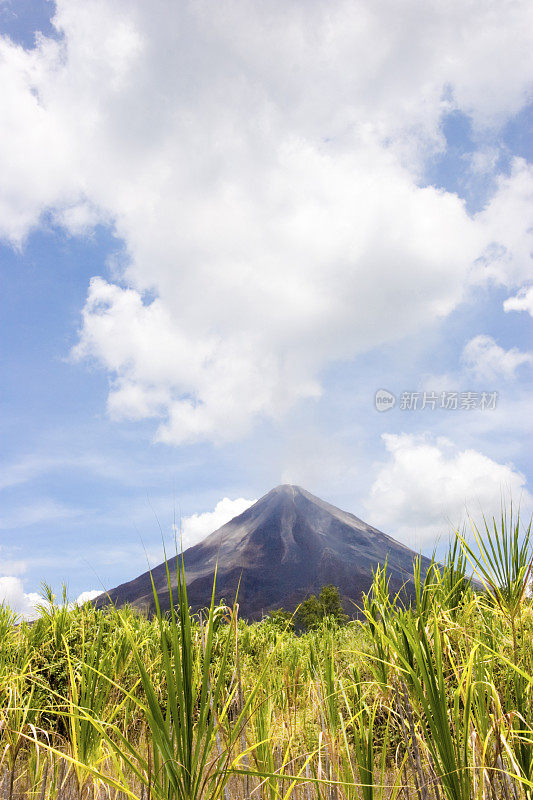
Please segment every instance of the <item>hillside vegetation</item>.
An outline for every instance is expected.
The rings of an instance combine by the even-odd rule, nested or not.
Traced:
[[[434,564],[425,578],[414,564],[416,595],[409,609],[388,592],[386,568],[378,570],[363,605],[364,620],[345,622],[341,615],[324,615],[305,633],[297,635],[282,612],[253,625],[239,619],[237,607],[212,606],[200,615],[190,615],[184,584],[179,582],[175,614],[147,619],[127,608],[95,610],[90,604],[73,609],[48,597],[35,624],[19,623],[9,610],[0,606],[0,794],[1,798],[182,800],[250,798],[261,800],[367,800],[397,798],[404,800],[533,800],[533,605],[528,593],[532,558],[530,534],[518,521],[503,517],[480,533],[475,548],[456,535],[444,565]],[[467,576],[473,568],[485,589],[474,588]]]

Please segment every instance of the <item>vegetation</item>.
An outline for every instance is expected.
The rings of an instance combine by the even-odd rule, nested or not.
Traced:
[[[485,527],[476,549],[457,535],[443,566],[434,564],[426,576],[414,565],[414,600],[409,608],[388,592],[386,569],[379,569],[361,610],[364,620],[344,623],[339,613],[322,612],[335,593],[329,589],[307,608],[323,604],[303,635],[296,635],[283,613],[249,625],[238,618],[237,609],[212,606],[201,615],[190,615],[182,574],[179,578],[175,612],[147,619],[128,609],[95,610],[90,604],[73,609],[48,597],[35,624],[19,623],[9,609],[0,608],[0,797],[73,800],[188,800],[241,798],[315,800],[533,800],[533,603],[527,593],[532,561],[530,530],[506,517]],[[485,590],[475,590],[467,575],[469,561]]]
[[[305,630],[311,630],[320,626],[327,618],[335,624],[341,625],[348,621],[348,616],[344,612],[338,588],[331,584],[329,584],[321,588],[318,598],[313,594],[301,604],[295,616],[298,625]]]

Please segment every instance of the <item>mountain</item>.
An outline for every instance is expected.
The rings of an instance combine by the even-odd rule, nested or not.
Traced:
[[[237,586],[240,615],[248,620],[259,619],[268,611],[282,607],[291,611],[311,593],[318,593],[323,585],[331,583],[339,588],[347,612],[353,615],[354,607],[350,601],[360,602],[362,593],[368,591],[376,566],[387,562],[391,590],[398,591],[403,585],[410,594],[413,558],[418,554],[351,514],[331,505],[297,486],[283,485],[272,490],[249,508],[196,545],[187,549],[183,554],[189,603],[196,610],[210,603],[215,567],[218,563],[216,599],[233,602]],[[154,610],[150,572],[146,573],[111,590],[96,601],[99,606],[111,601],[118,605],[129,603],[147,612]],[[166,567],[162,564],[151,570],[162,608],[169,608]],[[171,576],[176,576],[176,556],[169,561]],[[427,569],[430,560],[423,558],[423,568]]]

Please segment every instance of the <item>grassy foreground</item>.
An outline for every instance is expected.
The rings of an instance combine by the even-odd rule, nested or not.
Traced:
[[[175,615],[148,620],[128,609],[97,611],[90,605],[70,610],[66,604],[43,604],[38,622],[18,624],[9,610],[0,606],[0,798],[185,800],[231,798],[325,800],[391,798],[426,800],[533,800],[533,603],[526,590],[531,577],[531,539],[518,522],[503,518],[479,535],[475,552],[457,535],[444,566],[435,566],[424,580],[415,565],[416,598],[409,609],[388,594],[386,571],[378,571],[364,605],[364,621],[341,625],[326,617],[316,629],[297,637],[278,617],[249,625],[238,619],[238,608],[212,607],[200,616],[191,617],[181,579]],[[474,592],[467,576],[470,561],[486,590]]]

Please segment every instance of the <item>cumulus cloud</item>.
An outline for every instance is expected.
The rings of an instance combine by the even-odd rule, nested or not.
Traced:
[[[533,317],[533,286],[523,287],[516,295],[511,297],[504,301],[503,307],[505,312],[514,311],[526,311]]]
[[[213,511],[201,513],[196,513],[182,520],[181,532],[184,549],[198,543],[208,535],[216,530],[228,522],[236,516],[240,515],[256,501],[243,498],[232,499],[225,497],[217,503]]]
[[[42,598],[39,594],[31,592],[29,593],[24,592],[24,588],[22,580],[19,577],[11,576],[0,577],[0,605],[4,604],[8,606],[12,611],[29,620],[34,619],[39,615],[36,606],[42,602]]]
[[[470,116],[475,130],[496,130],[526,102],[533,57],[527,33],[533,20],[530,3],[454,6],[447,3],[317,1],[197,4],[133,0],[58,0],[55,24],[62,37],[41,40],[28,52],[4,38],[0,44],[2,92],[0,115],[0,232],[17,246],[45,216],[78,236],[98,222],[110,225],[124,244],[124,262],[111,281],[95,276],[89,288],[75,358],[92,361],[110,374],[109,412],[115,419],[155,419],[159,441],[176,444],[203,439],[222,441],[243,435],[257,419],[278,417],[299,400],[321,395],[320,374],[328,364],[406,335],[447,315],[462,298],[468,281],[489,279],[519,287],[530,262],[525,208],[533,177],[525,162],[517,159],[486,208],[473,218],[456,195],[420,185],[425,161],[443,148],[442,114],[457,108]]]
[[[91,601],[97,597],[102,594],[102,590],[88,590],[81,593],[77,598],[75,602],[76,605],[80,606],[87,602]]]
[[[533,356],[529,353],[522,352],[515,348],[506,350],[497,344],[493,338],[487,335],[478,335],[465,344],[462,354],[462,360],[468,369],[479,378],[491,380],[501,377],[508,379],[513,379],[519,366],[533,363]]]
[[[432,544],[440,537],[445,540],[451,530],[459,528],[468,518],[467,511],[474,520],[479,521],[482,513],[489,519],[501,511],[500,499],[510,497],[527,512],[533,507],[533,498],[525,488],[525,477],[511,464],[501,464],[473,449],[460,450],[448,439],[406,434],[384,434],[383,438],[388,454],[388,460],[381,465],[366,503],[370,521],[378,527],[399,537],[408,545],[415,547]]]

